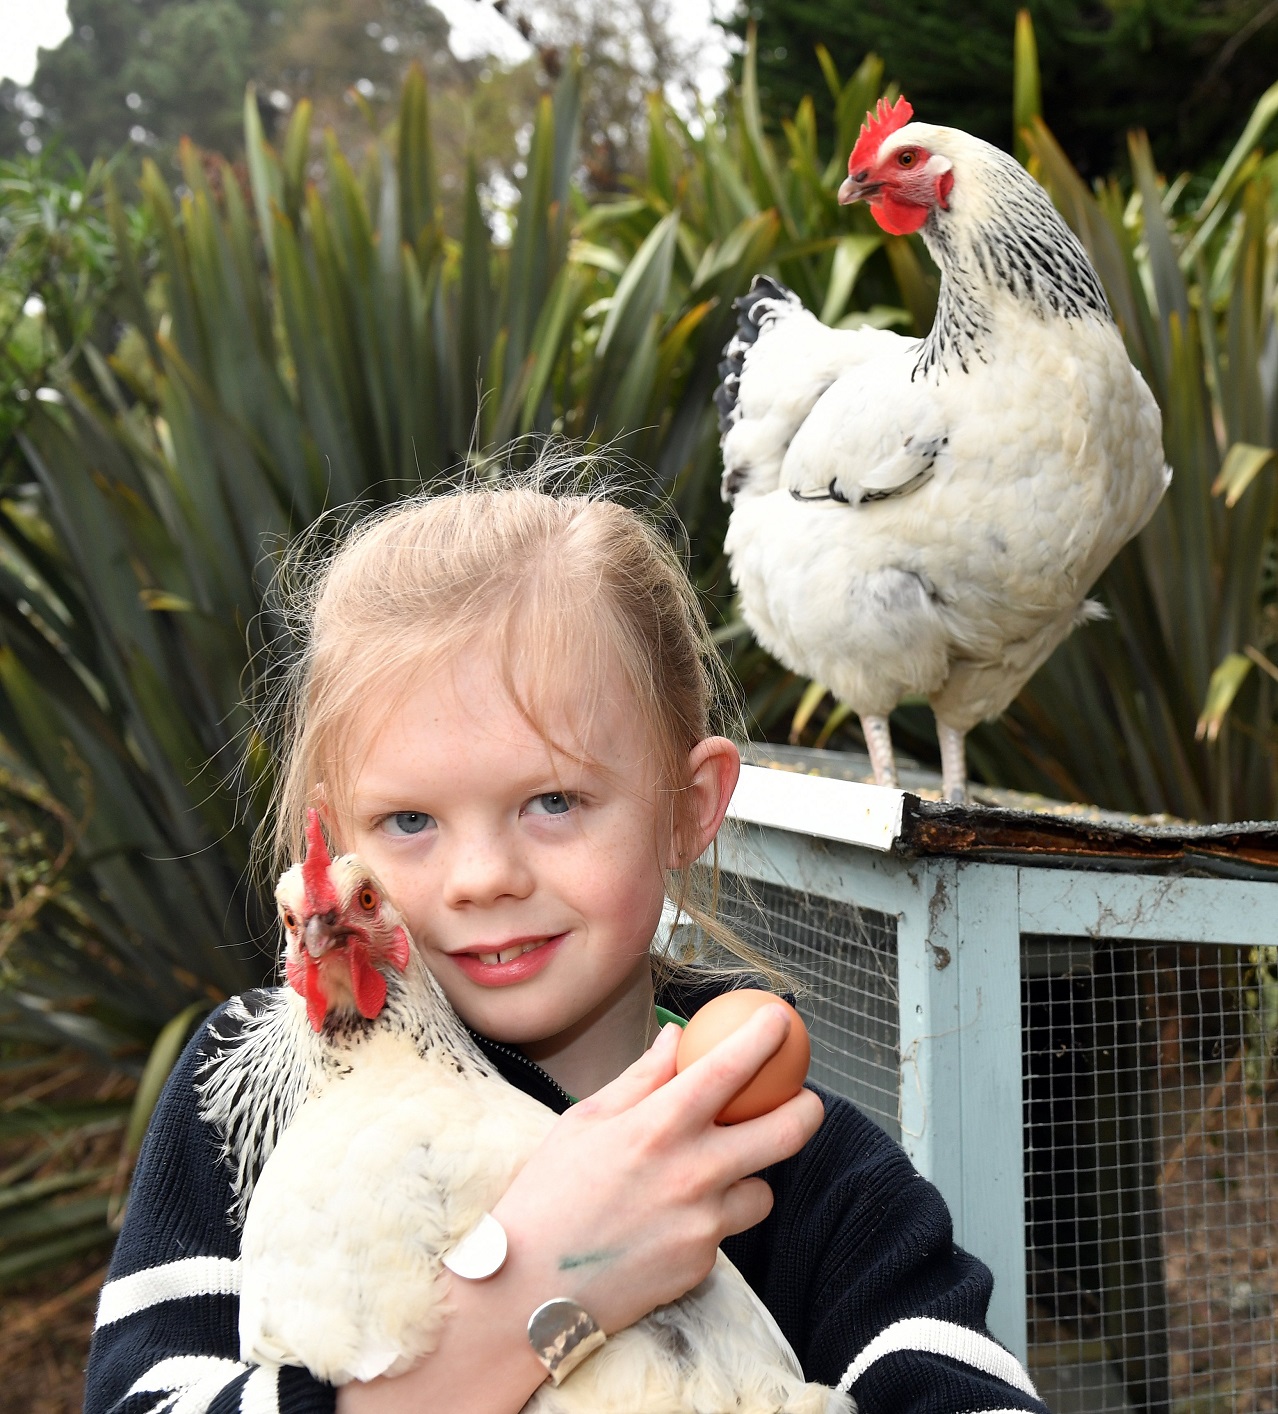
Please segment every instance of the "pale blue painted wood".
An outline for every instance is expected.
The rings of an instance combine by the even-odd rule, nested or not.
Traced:
[[[939,859],[915,862],[916,888],[910,892],[898,920],[898,975],[901,1143],[920,1172],[938,1186],[956,1219],[956,1239],[963,1240],[957,1229],[964,1209],[964,1172],[960,1126],[962,1065],[959,967],[955,964],[958,949],[957,866],[954,860]]]
[[[897,917],[920,886],[910,864],[896,857],[838,842],[827,841],[780,829],[736,823],[731,830],[721,832],[718,844],[719,863],[726,870],[760,882],[771,883]]]
[[[960,1094],[956,1140],[961,1146],[963,1174],[961,1212],[955,1215],[959,1242],[991,1266],[996,1280],[988,1320],[992,1333],[1024,1362],[1027,1353],[1024,1179],[1024,1144],[1022,1124],[1022,1050],[1018,868],[997,865],[959,863],[957,873],[959,1007],[961,1027]]]
[[[1152,941],[1248,945],[1271,944],[1278,938],[1278,883],[1242,880],[1180,878],[1021,866],[1020,911],[1022,932]]]

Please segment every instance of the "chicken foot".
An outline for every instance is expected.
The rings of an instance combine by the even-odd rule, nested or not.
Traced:
[[[964,803],[967,798],[967,783],[965,759],[965,732],[943,723],[938,719],[936,723],[941,754],[943,795],[946,800],[957,803]]]
[[[877,785],[898,788],[899,784],[890,735],[889,720],[883,716],[861,715],[860,720]]]

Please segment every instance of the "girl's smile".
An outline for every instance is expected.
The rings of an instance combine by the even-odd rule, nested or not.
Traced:
[[[453,1005],[468,1025],[492,1039],[518,1045],[574,1094],[591,1093],[639,1056],[654,1032],[649,950],[660,916],[671,849],[669,828],[647,741],[628,713],[619,670],[593,695],[587,720],[566,691],[539,732],[512,700],[482,651],[476,663],[449,664],[420,679],[359,746],[351,812],[340,832],[381,879]]]
[[[489,946],[482,944],[449,955],[470,980],[481,986],[498,987],[522,981],[534,975],[551,960],[559,944],[566,938],[568,934],[560,934],[550,938],[515,940]]]

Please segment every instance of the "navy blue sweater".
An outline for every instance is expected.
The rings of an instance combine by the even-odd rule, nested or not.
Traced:
[[[792,1343],[808,1379],[852,1389],[860,1414],[1047,1414],[1020,1365],[989,1336],[984,1324],[992,1283],[988,1268],[953,1244],[950,1216],[937,1190],[917,1174],[899,1146],[844,1098],[820,1090],[827,1112],[820,1130],[797,1157],[763,1172],[776,1197],[768,1219],[722,1244]],[[336,1392],[299,1369],[252,1366],[240,1361],[238,1340],[239,1230],[228,1216],[234,1194],[220,1139],[198,1114],[194,1082],[212,1043],[211,1024],[226,1035],[226,1017],[220,1012],[189,1043],[161,1097],[138,1163],[127,1214],[101,1298],[87,1377],[85,1414],[156,1414],[177,1404],[186,1414],[332,1414]],[[518,1051],[476,1038],[508,1080],[559,1112],[569,1100],[555,1082]],[[709,993],[663,996],[670,1008],[689,1016]]]

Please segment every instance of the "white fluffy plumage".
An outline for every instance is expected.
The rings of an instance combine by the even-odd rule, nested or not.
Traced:
[[[964,132],[910,122],[889,132],[859,171],[841,199],[881,201],[891,165],[902,154],[946,180],[919,229],[942,272],[935,326],[923,340],[874,329],[835,330],[824,326],[785,288],[761,276],[741,302],[739,333],[728,347],[720,393],[724,494],[733,504],[726,544],[744,617],[761,643],[783,664],[824,684],[862,716],[881,783],[894,783],[885,718],[905,695],[926,695],[940,727],[948,795],[962,797],[962,737],[979,721],[999,714],[1074,625],[1102,611],[1084,597],[1116,553],[1151,517],[1168,483],[1157,404],[1129,360],[1088,257],[1038,185],[1010,156]]]
[[[553,1112],[503,1080],[475,1044],[410,942],[406,958],[396,949],[403,923],[354,855],[329,861],[320,899],[312,856],[324,844],[313,821],[312,854],[283,877],[277,893],[288,936],[285,959],[290,978],[308,987],[301,970],[307,950],[344,970],[355,931],[367,936],[387,993],[375,1016],[362,1015],[353,1003],[309,1014],[303,995],[283,988],[255,1008],[240,1007],[224,1046],[200,1077],[202,1112],[224,1138],[243,1218],[240,1324],[242,1358],[261,1363],[301,1365],[333,1385],[403,1371],[433,1348],[447,1314],[450,1281],[441,1260],[497,1200],[556,1120]],[[681,1299],[614,1335],[558,1388],[544,1384],[525,1408],[532,1414],[850,1414],[849,1397],[804,1381],[796,1358],[774,1320],[722,1254],[709,1278]]]

